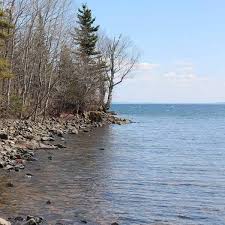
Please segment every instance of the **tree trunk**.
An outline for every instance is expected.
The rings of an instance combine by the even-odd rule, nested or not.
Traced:
[[[109,110],[111,106],[112,101],[113,87],[114,86],[110,86],[109,89],[109,91],[107,101],[105,106],[106,110]]]
[[[9,109],[10,105],[10,101],[11,87],[11,79],[8,80],[7,94],[7,111]]]

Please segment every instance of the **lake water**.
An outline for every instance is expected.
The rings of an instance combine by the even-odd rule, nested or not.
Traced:
[[[1,170],[0,175],[0,215],[9,216],[30,214],[42,216],[53,224],[60,219],[67,219],[74,220],[82,218],[102,225],[106,225],[116,221],[122,225],[170,224],[185,225],[225,225],[225,105],[171,105],[114,105],[113,110],[117,111],[121,116],[132,119],[135,123],[123,126],[115,125],[97,129],[90,133],[67,137],[67,149],[52,151],[41,151],[37,152],[38,161],[27,165],[26,170],[15,174],[7,174]],[[7,188],[5,184],[11,180],[15,184],[15,188]],[[30,179],[24,175],[29,172],[34,176]],[[53,203],[50,205],[45,204],[49,199]],[[47,160],[49,155],[53,157],[52,161]]]

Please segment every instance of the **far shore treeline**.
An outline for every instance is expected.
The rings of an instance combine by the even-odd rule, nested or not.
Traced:
[[[0,117],[8,117],[26,119],[30,118],[34,120],[39,117],[45,118],[47,116],[57,116],[64,112],[69,113],[81,113],[85,111],[96,110],[108,110],[111,104],[114,87],[121,84],[134,67],[138,59],[138,55],[130,40],[121,35],[113,37],[109,37],[100,31],[100,27],[86,4],[84,4],[77,10],[71,10],[71,3],[67,0],[7,0],[1,3],[0,16]]]

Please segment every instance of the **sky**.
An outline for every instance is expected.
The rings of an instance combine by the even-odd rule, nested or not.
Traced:
[[[127,103],[210,103],[225,102],[225,0],[156,0],[87,0],[83,1],[77,0],[73,0],[77,8],[82,3],[87,3],[96,18],[96,24],[100,24],[102,30],[110,36],[115,36],[122,34],[129,37],[140,51],[141,55],[138,64],[130,76],[123,84],[116,88],[114,95],[114,102]]]

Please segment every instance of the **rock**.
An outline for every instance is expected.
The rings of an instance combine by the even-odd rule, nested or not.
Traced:
[[[31,178],[33,175],[29,173],[28,173],[25,175],[29,178]]]
[[[29,219],[26,223],[23,224],[26,225],[37,225],[38,224],[34,218]]]
[[[54,158],[51,156],[49,156],[48,159],[51,160]]]
[[[65,148],[67,147],[61,144],[57,144],[55,146],[58,148],[62,148],[60,149]]]
[[[89,118],[91,122],[102,122],[103,119],[102,116],[103,115],[102,112],[96,111],[92,111],[88,113],[88,120]]]
[[[57,133],[58,138],[59,137],[63,137],[64,135],[62,131],[58,130]]]
[[[117,116],[117,113],[113,111],[109,111],[108,113],[115,116],[116,114]]]
[[[110,225],[120,225],[116,222],[114,222]]]
[[[6,165],[4,169],[7,170],[12,170],[14,167],[10,165]]]
[[[0,168],[4,168],[6,164],[3,160],[0,160]]]
[[[5,185],[7,185],[7,187],[14,187],[13,183],[9,182]]]
[[[52,145],[48,145],[41,143],[39,145],[40,150],[41,149],[56,149],[56,147]]]
[[[24,220],[23,217],[19,216],[17,216],[17,218],[16,216],[14,220],[16,221],[20,221],[20,222]]]
[[[55,139],[54,138],[49,136],[50,137],[43,137],[42,136],[41,141],[54,141]]]
[[[4,133],[0,133],[0,139],[4,140],[8,140],[8,134]]]
[[[90,132],[90,130],[88,129],[84,129],[83,132],[86,133]]]
[[[29,140],[31,140],[35,139],[34,135],[29,134],[25,134],[24,136],[23,134],[23,137]]]
[[[104,151],[105,149],[104,148],[100,148],[99,150]]]
[[[72,134],[76,134],[77,135],[78,134],[78,130],[76,128],[72,128],[68,130],[70,131],[67,133]]]
[[[16,143],[16,147],[20,149],[27,149],[34,150],[39,148],[39,144],[36,140],[28,141],[22,140],[18,140]]]
[[[51,203],[51,201],[49,200],[45,203],[48,205],[52,204]]]
[[[19,172],[19,168],[14,167],[16,168],[13,169],[17,172]]]
[[[28,215],[27,218],[27,220],[26,225],[33,225],[40,224],[43,220],[43,218],[41,217],[37,217]]]
[[[27,130],[27,132],[28,130],[31,134],[33,131],[32,127],[28,127]]]
[[[25,168],[26,167],[22,164],[19,164],[15,166],[15,171],[16,169],[21,170]]]
[[[1,218],[0,219],[0,225],[11,225],[11,223]]]

